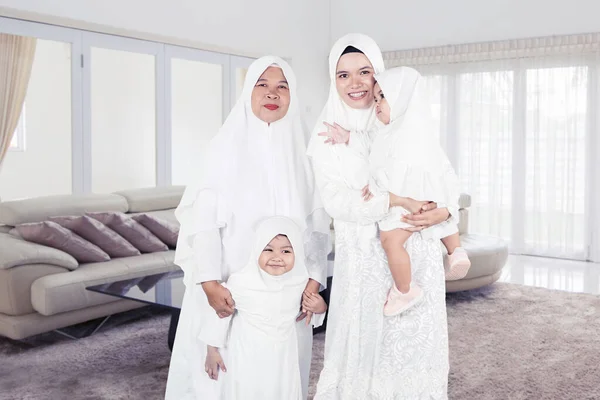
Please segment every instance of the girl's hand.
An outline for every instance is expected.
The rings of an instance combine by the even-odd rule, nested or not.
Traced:
[[[322,136],[327,137],[324,143],[335,144],[346,144],[349,142],[350,132],[342,127],[336,123],[332,125],[326,122],[323,122],[324,125],[328,127],[327,132],[318,133],[318,136]]]
[[[327,306],[323,298],[317,293],[304,292],[303,294],[302,307],[307,310],[313,313],[317,314],[321,314],[326,312]]]
[[[214,380],[218,380],[219,370],[227,372],[225,365],[217,347],[207,346],[207,354],[205,364],[205,370],[210,378]]]

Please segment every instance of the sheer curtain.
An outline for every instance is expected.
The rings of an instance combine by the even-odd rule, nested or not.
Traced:
[[[432,102],[432,113],[439,122],[440,139],[461,179],[461,190],[472,195],[470,231],[504,237],[510,244],[511,252],[515,253],[600,261],[600,131],[597,116],[600,106],[598,75],[600,68],[600,34],[528,39],[391,52],[383,54],[387,67],[406,65],[413,66],[426,76]]]

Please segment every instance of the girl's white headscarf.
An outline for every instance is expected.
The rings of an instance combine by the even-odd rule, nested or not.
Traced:
[[[276,216],[261,221],[257,226],[250,257],[245,267],[241,270],[231,275],[226,285],[231,292],[236,305],[236,309],[244,321],[272,336],[286,339],[295,325],[295,319],[299,313],[301,297],[309,277],[305,263],[302,230],[298,224],[288,217]],[[295,256],[294,267],[288,272],[279,276],[270,275],[261,269],[258,263],[259,256],[268,243],[276,236],[281,234],[286,235],[292,245]]]
[[[250,252],[254,224],[263,217],[275,215],[286,215],[298,220],[305,229],[307,217],[322,207],[314,182],[312,168],[305,154],[307,137],[299,112],[296,78],[291,68],[282,58],[268,55],[255,61],[248,69],[242,94],[216,136],[212,139],[207,150],[201,175],[187,187],[175,214],[181,225],[174,263],[185,271],[184,281],[188,286],[194,279],[195,264],[193,248],[194,236],[201,231],[221,228],[223,251],[224,280],[229,276],[228,266],[238,267],[244,265]],[[288,111],[284,118],[269,125],[256,117],[251,110],[251,95],[256,82],[269,66],[276,66],[282,69],[290,89],[290,103]],[[213,208],[216,195],[217,213],[208,212]],[[327,227],[328,221],[318,225]],[[207,209],[206,213],[193,211]]]
[[[437,149],[438,140],[434,138],[433,123],[430,104],[423,78],[419,72],[409,67],[397,67],[385,71],[375,76],[378,83],[390,107],[390,123],[382,129],[379,135],[384,136],[393,133],[398,139],[405,140],[405,136],[410,136],[410,142],[417,146],[423,146],[429,149],[433,144]],[[397,154],[397,158],[404,158],[413,165],[431,166],[429,157],[424,158],[415,156],[416,152],[413,145],[409,147],[403,157]],[[386,146],[391,145],[388,141]]]
[[[325,138],[318,136],[318,133],[322,132],[326,129],[322,122],[337,123],[346,129],[353,131],[362,131],[371,128],[376,121],[374,106],[364,109],[353,109],[343,102],[338,93],[336,87],[336,71],[338,62],[343,52],[348,46],[352,46],[363,52],[372,64],[375,75],[385,70],[384,64],[381,52],[374,40],[367,36],[362,34],[347,34],[338,40],[333,46],[329,56],[329,64],[330,86],[329,96],[326,104],[318,119],[315,127],[312,132],[307,154],[312,157],[318,148],[334,150],[335,146],[328,145],[324,144]]]

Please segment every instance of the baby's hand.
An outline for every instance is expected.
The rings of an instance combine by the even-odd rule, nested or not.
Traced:
[[[369,201],[373,196],[373,195],[369,188],[369,187],[368,183],[361,191],[361,195],[362,195],[364,201]]]
[[[405,198],[404,203],[402,207],[406,209],[408,211],[413,214],[417,214],[421,212],[423,210],[423,206],[430,203],[429,201],[421,201],[415,200],[411,198]]]
[[[327,310],[327,306],[324,300],[318,293],[305,292],[303,293],[302,308],[315,314],[322,314]]]
[[[335,144],[346,144],[349,142],[350,132],[342,127],[336,123],[332,125],[326,122],[322,122],[328,127],[328,132],[322,132],[317,134],[320,136],[326,136],[327,138],[324,143]]]
[[[205,364],[205,370],[210,378],[214,380],[218,380],[219,369],[224,370],[222,371],[227,372],[225,365],[217,347],[207,346],[207,354]]]

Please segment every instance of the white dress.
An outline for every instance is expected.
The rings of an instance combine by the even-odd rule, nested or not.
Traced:
[[[316,400],[394,400],[447,399],[447,386],[449,369],[447,324],[445,302],[445,284],[441,245],[438,240],[426,240],[419,234],[412,234],[405,247],[411,256],[412,279],[422,287],[425,294],[424,301],[399,317],[387,318],[383,316],[383,308],[389,288],[393,283],[379,238],[376,222],[385,216],[388,210],[388,196],[378,195],[368,202],[363,202],[359,191],[349,189],[336,173],[330,174],[325,165],[315,163],[315,170],[323,201],[328,212],[333,217],[336,236],[334,276],[329,305],[324,367],[318,383]],[[456,213],[458,209],[450,208],[451,212]]]
[[[298,307],[309,276],[304,260],[303,244],[300,227],[288,218],[282,217],[274,217],[263,220],[258,226],[252,254],[246,267],[231,275],[225,286],[229,289],[236,304],[236,310],[233,316],[221,320],[208,305],[204,313],[206,317],[198,336],[201,341],[218,348],[228,372],[219,371],[218,380],[211,380],[203,370],[198,385],[197,398],[211,400],[266,400],[270,399],[303,400],[303,394],[296,319],[298,315]],[[257,261],[262,250],[274,236],[280,234],[286,234],[294,249],[296,261],[292,270],[280,276],[271,276],[259,268]],[[312,325],[321,326],[325,314],[313,315]]]

